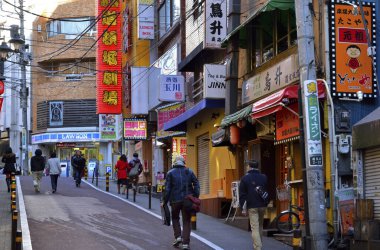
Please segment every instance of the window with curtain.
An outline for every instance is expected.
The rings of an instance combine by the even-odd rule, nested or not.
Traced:
[[[293,9],[286,10],[282,10],[274,9],[276,10],[263,12],[247,26],[247,32],[250,37],[249,45],[247,50],[249,58],[251,58],[250,70],[261,65],[270,60],[275,56],[287,50],[296,44],[297,37],[295,13]]]
[[[159,36],[160,38],[164,36],[172,26],[173,26],[179,21],[180,15],[180,0],[165,0],[161,5],[159,8]]]
[[[66,18],[62,20],[53,20],[47,23],[46,28],[47,33],[48,37],[53,37],[60,34],[71,35],[78,35],[80,34],[87,29],[86,33],[90,33],[96,31],[96,25],[91,26],[94,22],[93,17],[92,18],[88,17],[82,17],[80,18]],[[89,27],[92,26],[91,28]]]

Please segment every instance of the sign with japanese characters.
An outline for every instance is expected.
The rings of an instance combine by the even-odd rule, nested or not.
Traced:
[[[62,101],[58,102],[49,102],[49,125],[52,126],[63,126],[63,112],[64,108],[63,107],[64,105]]]
[[[131,29],[129,13],[129,8],[130,7],[126,6],[125,7],[122,13],[123,13],[123,22],[122,29],[123,39],[122,50],[123,48],[123,53],[127,53],[129,49],[130,43],[131,32],[130,28]]]
[[[179,103],[181,104],[177,104],[157,109],[157,114],[158,118],[157,125],[157,130],[160,131],[162,130],[165,123],[168,122],[174,118],[178,116],[186,111],[185,104],[183,103]]]
[[[205,31],[204,48],[209,47],[220,48],[222,40],[226,37],[227,33],[227,1],[223,0],[206,0],[205,9],[206,7],[205,14]]]
[[[373,67],[372,59],[376,60],[376,57],[372,58],[367,53],[368,46],[375,46],[376,40],[376,36],[375,3],[363,2],[363,7],[364,21],[362,18],[361,8],[338,1],[331,1],[330,9],[331,15],[330,49],[332,88],[332,95],[339,97],[357,97],[357,92],[362,90],[364,98],[373,98],[377,96],[376,90],[377,86],[377,80],[375,76],[375,70]],[[366,33],[365,24],[368,31],[368,37]]]
[[[172,162],[174,162],[175,158],[180,155],[184,157],[184,158],[186,162],[187,154],[187,138],[185,137],[173,137],[172,140]]]
[[[242,89],[242,103],[244,104],[249,102],[254,101],[262,97],[275,92],[280,89],[286,86],[299,81],[299,76],[298,55],[291,55],[291,56],[277,64],[260,73],[259,73],[243,82]]]
[[[205,64],[204,67],[204,79],[203,86],[204,94],[204,98],[225,99],[226,95],[226,85],[225,81],[226,71],[226,66],[224,65],[210,64]]]
[[[161,75],[160,78],[160,85],[159,100],[162,101],[184,101],[184,77],[181,75]]]
[[[153,6],[154,1],[152,0],[138,0],[138,22],[137,26],[138,30],[138,38],[141,39],[151,40],[154,39],[154,4]]]
[[[127,118],[129,119],[124,119],[124,139],[127,140],[146,140],[147,138],[147,121],[144,119],[132,119]]]
[[[306,137],[308,148],[309,166],[322,166],[322,147],[321,136],[320,117],[318,95],[318,86],[317,81],[312,80],[308,80],[304,82],[304,93],[303,102],[305,109],[304,116],[304,120],[306,123]]]
[[[299,124],[298,107],[298,103],[292,103],[294,104],[290,104],[287,108],[284,108],[276,113],[276,131],[275,133],[277,142],[285,140],[294,137],[299,136]],[[291,109],[292,111],[288,110]]]
[[[100,114],[104,113],[111,114],[121,114],[122,94],[122,76],[121,72],[122,62],[122,35],[121,28],[120,1],[102,0],[98,0],[98,14],[101,18],[97,24],[98,43],[97,54],[97,73],[96,77],[97,85],[97,113]],[[114,3],[110,6],[108,5]]]

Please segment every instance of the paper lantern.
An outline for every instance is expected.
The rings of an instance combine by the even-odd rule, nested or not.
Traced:
[[[238,144],[240,140],[240,129],[235,125],[231,125],[230,128],[230,143],[234,145]]]

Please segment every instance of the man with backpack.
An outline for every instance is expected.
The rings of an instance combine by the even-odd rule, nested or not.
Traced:
[[[133,155],[133,159],[129,162],[129,169],[130,169],[128,174],[129,182],[130,183],[132,184],[134,189],[135,189],[139,179],[139,175],[142,173],[143,169],[140,159],[138,157],[138,153],[135,152]]]
[[[262,250],[262,240],[263,220],[263,216],[269,199],[268,194],[265,190],[266,190],[267,180],[267,175],[261,174],[258,168],[258,162],[254,160],[250,160],[246,162],[250,168],[246,175],[243,176],[240,182],[239,189],[239,202],[242,212],[245,216],[246,210],[242,208],[246,205],[246,209],[248,210],[249,219],[252,233],[253,244],[254,250]]]

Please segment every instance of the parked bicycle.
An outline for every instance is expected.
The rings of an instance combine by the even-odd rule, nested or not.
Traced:
[[[275,219],[276,224],[276,228],[282,233],[293,233],[294,230],[299,229],[299,228],[301,224],[300,213],[304,214],[304,209],[301,207],[294,205],[290,205],[290,210],[285,210],[280,213]],[[297,212],[294,211],[299,211]]]
[[[290,210],[285,210],[280,213],[275,219],[275,224],[278,231],[282,233],[289,234],[294,232],[294,230],[299,229],[301,224],[305,224],[304,215],[304,209],[301,207],[294,205],[290,205]],[[329,222],[327,222],[327,229],[329,237],[328,240],[328,246],[329,248],[333,246],[334,244],[334,229],[333,225]]]

